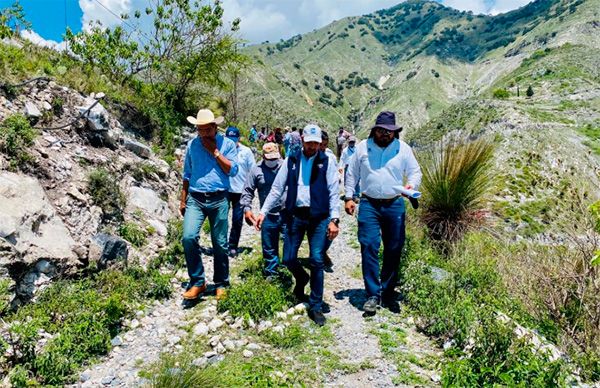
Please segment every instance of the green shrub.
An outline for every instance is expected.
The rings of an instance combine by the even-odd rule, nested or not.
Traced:
[[[88,190],[94,203],[102,209],[104,221],[115,221],[119,222],[123,220],[123,213],[126,203],[126,199],[119,186],[118,181],[106,169],[98,169],[90,172],[88,179]]]
[[[541,351],[534,351],[526,339],[518,339],[514,333],[514,325],[500,322],[494,314],[485,315],[477,330],[473,344],[469,351],[469,356],[458,358],[444,364],[442,378],[442,386],[532,386],[537,387],[564,386],[568,372],[562,360],[550,361],[547,354]]]
[[[133,178],[140,182],[146,180],[155,176],[160,177],[161,175],[159,169],[154,165],[147,163],[137,163],[131,167],[131,174]]]
[[[265,319],[271,317],[277,312],[291,306],[293,299],[289,290],[285,290],[279,282],[267,282],[261,275],[257,276],[255,275],[246,278],[232,286],[228,291],[227,298],[221,301],[218,305],[218,309],[223,312],[229,310],[232,315],[238,317],[251,318],[255,320]]]
[[[422,218],[429,231],[431,237],[435,240],[447,242],[452,242],[458,240],[476,219],[476,212],[491,183],[490,173],[495,145],[486,140],[480,139],[475,141],[464,140],[441,142],[427,156],[422,166],[423,174],[422,189],[425,193],[426,200],[423,207]]]
[[[149,386],[155,388],[169,388],[192,387],[218,387],[221,380],[219,375],[214,367],[200,368],[192,364],[193,359],[190,355],[183,357],[168,353],[163,355],[160,362],[147,374],[149,379]]]
[[[0,282],[0,316],[1,316],[8,311],[10,304],[10,294],[9,289],[11,282],[9,279],[1,279]]]
[[[11,386],[17,388],[24,388],[32,386],[37,386],[36,382],[32,380],[29,372],[24,366],[18,365],[10,371],[9,375],[9,379]]]
[[[86,279],[71,281],[62,280],[54,283],[40,294],[36,302],[23,306],[20,310],[4,318],[10,325],[11,348],[18,356],[10,360],[12,366],[25,368],[42,383],[48,385],[62,385],[73,380],[78,369],[90,359],[107,353],[110,349],[110,339],[119,333],[122,319],[130,315],[145,298],[166,298],[171,294],[170,276],[161,274],[158,270],[145,271],[138,267],[129,267],[124,272],[114,271],[107,271],[96,274]],[[42,329],[53,336],[41,351],[36,351],[36,346]]]
[[[183,247],[181,242],[183,234],[183,221],[179,219],[171,219],[167,225],[166,248],[160,251],[156,259],[151,262],[150,267],[159,268],[165,265],[173,266],[173,267],[178,268],[182,267],[184,263],[184,254]]]
[[[140,227],[134,222],[126,222],[120,226],[118,231],[120,236],[131,243],[134,247],[142,247],[146,242],[147,234],[146,230],[145,230]]]
[[[507,99],[510,97],[510,93],[508,90],[501,88],[497,89],[495,89],[492,94],[494,98],[499,99]]]
[[[23,168],[33,160],[32,156],[28,153],[28,148],[32,145],[34,140],[37,135],[37,131],[32,127],[26,117],[20,114],[16,114],[8,117],[0,123],[0,151],[7,155],[12,169]]]
[[[64,111],[64,100],[60,97],[54,97],[51,103],[52,111],[55,115],[60,116]]]
[[[298,324],[294,323],[284,329],[283,333],[278,333],[271,330],[263,332],[262,336],[265,341],[270,344],[278,348],[284,349],[291,348],[296,348],[302,345],[308,339],[308,334],[305,329]]]

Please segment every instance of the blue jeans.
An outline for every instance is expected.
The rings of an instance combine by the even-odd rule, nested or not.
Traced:
[[[234,249],[237,250],[241,234],[241,230],[243,225],[243,208],[240,203],[241,193],[229,193],[229,198],[230,206],[232,210],[232,224],[230,233],[229,238],[229,248],[230,250]]]
[[[183,226],[183,236],[182,240],[190,282],[189,286],[203,286],[206,282],[205,273],[198,242],[200,229],[207,217],[211,228],[211,236],[214,258],[214,282],[217,287],[224,287],[229,285],[229,262],[227,251],[228,214],[229,204],[225,193],[222,198],[214,200],[199,200],[193,197],[191,193],[187,197]]]
[[[310,279],[310,283],[311,291],[309,299],[310,309],[314,311],[322,311],[324,283],[324,271],[323,256],[324,248],[327,237],[328,218],[320,219],[301,219],[294,216],[287,226],[287,245],[284,249],[283,263],[292,273],[296,279],[304,278],[308,276],[301,265],[298,259],[298,251],[306,233],[308,238],[310,253],[310,266],[311,270]]]
[[[360,204],[358,214],[358,237],[361,247],[363,279],[368,297],[388,298],[393,296],[394,289],[397,283],[400,258],[405,239],[405,207],[404,200],[400,198],[388,205],[377,205],[364,198]],[[383,239],[383,263],[380,275],[379,256],[379,247]]]
[[[275,275],[277,274],[277,269],[279,265],[279,243],[280,233],[285,233],[285,227],[283,223],[281,215],[267,214],[263,222],[261,230],[262,251],[265,264],[264,272],[266,276]]]

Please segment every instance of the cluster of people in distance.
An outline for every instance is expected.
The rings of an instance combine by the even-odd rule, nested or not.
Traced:
[[[199,241],[199,231],[206,218],[209,222],[214,259],[214,280],[217,301],[224,298],[229,284],[229,257],[236,256],[243,220],[261,233],[264,274],[269,281],[277,278],[282,264],[292,273],[295,281],[293,293],[299,301],[309,303],[308,315],[317,325],[325,325],[327,309],[323,302],[324,271],[332,271],[332,262],[326,251],[340,232],[340,174],[344,176],[344,209],[348,215],[358,214],[358,237],[361,247],[362,269],[367,298],[363,306],[365,313],[374,314],[380,305],[397,311],[398,306],[394,289],[397,283],[400,257],[405,238],[405,202],[402,194],[405,189],[417,189],[422,175],[412,149],[397,136],[402,128],[397,125],[394,112],[380,112],[367,138],[357,144],[357,139],[340,128],[337,139],[340,162],[328,147],[329,137],[317,124],[308,124],[301,131],[294,129],[287,133],[298,133],[299,143],[289,143],[284,160],[278,143],[267,141],[262,147],[262,159],[257,165],[252,150],[240,143],[240,130],[228,126],[224,136],[218,133],[218,126],[224,119],[203,108],[195,117],[188,117],[188,121],[197,127],[198,135],[189,142],[185,155],[180,210],[183,217],[183,244],[190,282],[182,297],[187,300],[196,300],[207,288]],[[298,250],[306,235],[308,239],[310,274],[306,272],[298,259]],[[252,211],[252,202],[257,192],[261,209],[257,214]],[[279,257],[279,237],[283,236],[283,258]],[[379,247],[383,241],[383,261],[380,270]],[[231,229],[229,235],[228,210],[232,208]],[[310,282],[310,295],[304,293]]]

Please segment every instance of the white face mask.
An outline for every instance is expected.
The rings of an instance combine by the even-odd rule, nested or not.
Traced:
[[[275,168],[278,164],[279,160],[277,159],[271,160],[267,160],[265,159],[264,161],[266,166],[269,168]]]

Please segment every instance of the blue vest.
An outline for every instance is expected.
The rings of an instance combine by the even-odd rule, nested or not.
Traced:
[[[324,152],[319,151],[316,155],[312,167],[310,182],[310,214],[311,218],[327,218],[329,215],[329,193],[327,181],[328,157]],[[286,185],[287,189],[286,208],[291,214],[296,205],[298,182],[301,160],[301,150],[294,153],[288,157],[288,173]]]

